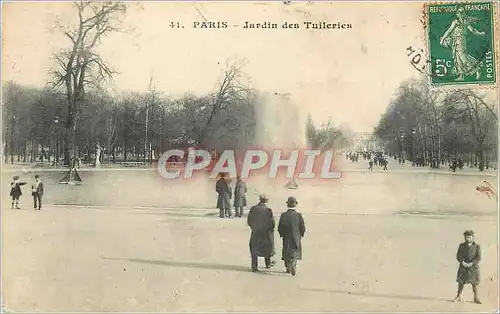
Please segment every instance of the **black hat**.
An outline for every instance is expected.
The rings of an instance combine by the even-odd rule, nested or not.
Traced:
[[[472,230],[467,230],[464,232],[464,236],[474,236],[474,231]]]
[[[36,176],[35,174],[35,178],[39,178],[41,176],[37,174]]]
[[[293,206],[298,204],[298,202],[295,197],[288,197],[287,202],[286,201],[287,205],[289,205]]]
[[[268,201],[268,197],[266,195],[262,194],[259,195],[259,200],[263,202],[264,202]]]

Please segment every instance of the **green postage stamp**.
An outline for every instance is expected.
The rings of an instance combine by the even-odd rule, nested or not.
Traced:
[[[426,5],[425,10],[427,18],[427,31],[426,29],[429,63],[430,61],[430,81],[432,86],[456,85],[496,85],[497,81],[496,28],[496,8],[493,2],[482,2],[460,3],[448,2],[450,3],[431,3]]]

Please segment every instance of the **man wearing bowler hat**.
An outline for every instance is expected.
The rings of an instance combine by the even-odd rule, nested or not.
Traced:
[[[270,259],[275,254],[274,241],[274,234],[275,224],[272,209],[268,208],[266,204],[268,202],[268,198],[264,195],[259,195],[259,203],[251,208],[247,217],[247,223],[251,230],[251,235],[249,243],[251,256],[252,268],[253,273],[258,271],[258,257],[264,257],[265,259],[266,269],[274,266],[275,262]]]
[[[302,260],[302,249],[301,240],[305,233],[305,224],[302,215],[296,211],[296,206],[298,203],[295,197],[289,197],[286,203],[288,208],[288,209],[285,213],[281,214],[278,227],[278,231],[283,240],[282,257],[284,261],[287,273],[291,273],[294,277],[296,274],[296,270],[297,260]]]

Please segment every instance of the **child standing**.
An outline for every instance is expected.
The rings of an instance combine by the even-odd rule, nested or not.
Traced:
[[[479,244],[474,241],[474,233],[471,229],[464,232],[465,242],[461,243],[458,249],[456,258],[459,263],[459,267],[457,273],[457,278],[458,288],[457,295],[454,301],[462,302],[462,292],[465,284],[471,284],[473,289],[475,303],[481,304],[478,295],[478,285],[480,281],[480,274],[479,263],[481,259],[481,249]]]
[[[23,182],[19,181],[19,176],[14,176],[13,178],[13,182],[11,182],[11,188],[10,195],[12,198],[12,203],[11,208],[14,208],[14,204],[16,209],[20,209],[19,205],[18,204],[20,196],[22,195],[21,186],[26,184],[26,182]]]

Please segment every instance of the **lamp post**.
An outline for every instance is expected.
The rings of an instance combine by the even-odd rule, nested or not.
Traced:
[[[406,136],[404,132],[401,132],[400,139],[401,137],[400,144],[400,151],[401,151],[400,155],[400,159],[404,159],[405,157],[405,138]]]
[[[53,120],[55,127],[54,142],[55,140],[54,151],[54,158],[55,164],[58,164],[59,160],[59,127],[58,129],[59,117],[57,116],[56,115],[53,119]]]
[[[415,146],[416,142],[415,139],[416,133],[417,133],[415,128],[412,128],[412,132],[411,130],[412,136],[412,166],[415,166],[416,162],[415,151]]]

